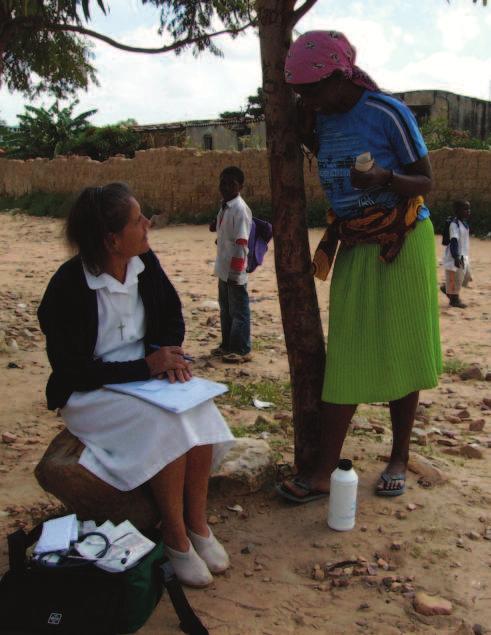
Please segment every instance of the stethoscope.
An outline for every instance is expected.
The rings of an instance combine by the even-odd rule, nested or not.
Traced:
[[[73,562],[72,566],[82,565],[88,563],[110,561],[114,561],[115,557],[104,557],[112,547],[123,549],[114,543],[132,533],[128,532],[117,538],[111,543],[105,534],[93,531],[95,532],[89,532],[83,535],[78,542],[82,542],[91,537],[96,537],[102,539],[104,545],[99,552],[97,552],[93,558],[69,554],[62,555],[57,552],[49,552],[42,554],[37,558],[37,562],[44,566],[53,567],[57,567],[65,565],[70,566],[70,561],[78,561],[77,563]],[[119,564],[125,565],[131,552],[131,549],[125,549]],[[59,556],[60,560],[56,563],[50,563],[46,561],[46,558],[53,555]]]

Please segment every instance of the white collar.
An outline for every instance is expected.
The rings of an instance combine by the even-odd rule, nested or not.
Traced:
[[[225,206],[228,207],[232,207],[241,200],[241,197],[240,192],[237,196],[230,200],[226,202],[225,201]]]
[[[123,284],[107,273],[96,276],[89,271],[83,262],[83,268],[87,283],[90,289],[95,290],[105,288],[110,292],[123,293],[127,293],[129,288],[138,282],[138,276],[145,268],[143,261],[138,256],[134,256],[128,261],[125,280]]]

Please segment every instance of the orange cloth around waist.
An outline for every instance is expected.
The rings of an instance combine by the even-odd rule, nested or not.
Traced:
[[[379,257],[382,262],[389,263],[394,260],[402,247],[407,233],[416,226],[418,213],[424,202],[423,196],[417,196],[406,200],[390,211],[383,208],[371,207],[365,209],[361,217],[353,219],[341,220],[336,217],[332,209],[327,212],[327,228],[315,252],[312,265],[314,275],[321,280],[326,280],[333,263],[337,248],[339,243],[348,248],[358,244],[377,243],[381,245]]]

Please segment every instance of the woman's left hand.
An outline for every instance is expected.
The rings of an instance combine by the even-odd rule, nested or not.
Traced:
[[[189,363],[185,369],[180,368],[172,369],[167,370],[167,378],[171,384],[177,381],[181,383],[188,381],[192,378],[192,370]]]
[[[363,172],[359,171],[352,167],[350,173],[350,179],[352,186],[358,189],[366,189],[374,187],[382,187],[387,184],[391,177],[391,171],[383,168],[375,162],[369,171]]]

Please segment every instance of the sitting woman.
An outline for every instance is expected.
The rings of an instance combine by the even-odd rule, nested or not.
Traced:
[[[103,187],[86,188],[80,195],[69,214],[66,227],[67,240],[78,253],[61,266],[50,281],[38,311],[39,322],[47,340],[47,351],[52,370],[46,390],[49,409],[59,409],[68,429],[86,445],[79,463],[105,482],[122,491],[129,491],[148,481],[161,514],[163,540],[167,554],[180,581],[199,588],[212,582],[212,573],[221,573],[229,567],[229,557],[206,523],[207,486],[212,463],[218,463],[234,440],[212,399],[181,414],[174,414],[134,397],[104,389],[105,384],[129,382],[167,375],[169,381],[189,381],[191,370],[181,348],[185,330],[179,298],[148,244],[147,233],[149,224],[128,187],[120,183],[112,183]]]

